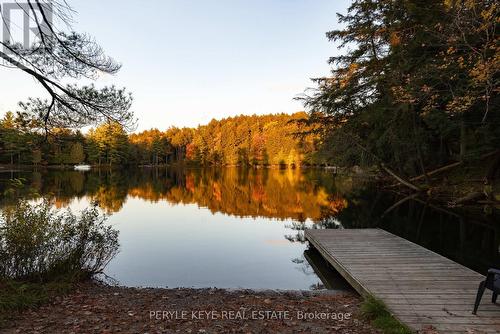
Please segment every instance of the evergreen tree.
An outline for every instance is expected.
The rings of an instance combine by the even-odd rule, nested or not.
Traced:
[[[69,163],[74,164],[79,164],[85,161],[85,157],[83,145],[79,142],[75,142],[71,147],[71,149],[69,157]]]

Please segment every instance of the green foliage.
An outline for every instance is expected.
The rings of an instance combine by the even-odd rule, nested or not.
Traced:
[[[75,142],[71,147],[70,153],[69,160],[68,162],[74,164],[79,164],[83,162],[85,158],[84,150],[82,144],[78,142]]]
[[[101,272],[118,251],[118,232],[105,224],[105,217],[101,216],[95,207],[83,211],[79,218],[69,211],[62,213],[56,212],[48,201],[33,205],[21,201],[14,207],[8,207],[3,210],[0,217],[0,278],[21,280],[37,282],[47,282],[65,278],[76,280],[90,277]]]
[[[89,162],[93,163],[102,164],[117,165],[126,163],[129,155],[129,143],[127,134],[122,126],[117,123],[112,122],[110,123],[106,123],[90,131],[87,137],[89,144],[93,151],[91,155],[89,155]]]
[[[17,120],[12,112],[7,112],[4,117],[0,122],[0,151],[5,153],[8,158],[7,162],[13,165],[17,157],[17,162],[20,163],[19,158],[22,152],[26,152],[27,148],[24,144],[30,139],[21,131],[18,117]]]
[[[128,135],[122,126],[115,122],[107,122],[90,131],[84,136],[79,132],[64,128],[53,129],[47,139],[34,128],[24,126],[30,122],[21,113],[15,122],[12,114],[8,114],[0,126],[8,127],[8,131],[1,131],[0,145],[7,154],[0,154],[0,162],[27,164],[71,165],[85,162],[96,165],[122,165],[126,164],[155,165],[171,163],[181,163],[231,165],[281,165],[298,166],[304,164],[318,164],[324,162],[321,156],[316,155],[319,137],[314,131],[315,127],[306,124],[307,114],[303,112],[290,115],[285,114],[254,116],[240,116],[223,119],[219,121],[213,119],[209,124],[193,128],[170,128],[164,132],[154,129]],[[24,149],[35,144],[40,149],[32,150]]]
[[[101,216],[95,207],[86,210],[78,217],[69,211],[62,213],[56,212],[48,201],[31,205],[24,200],[13,206],[3,208],[0,217],[0,327],[8,320],[14,311],[36,306],[46,302],[55,296],[68,292],[76,282],[89,278],[96,274],[101,273],[106,265],[118,251],[118,232],[105,224],[105,217]]]
[[[171,156],[173,152],[173,147],[171,142],[167,137],[167,133],[162,132],[157,129],[150,129],[137,134],[132,134],[128,137],[131,144],[131,157],[134,162],[138,164],[152,164],[157,165],[161,163],[167,163],[169,156]]]
[[[0,194],[5,198],[13,198],[17,195],[18,191],[24,188],[24,184],[27,180],[23,178],[14,178],[6,181],[6,185],[4,190],[0,192]]]
[[[72,287],[71,282],[66,281],[62,281],[43,283],[37,283],[0,279],[0,329],[4,323],[8,321],[13,312],[15,311],[38,306],[49,301],[54,296],[63,294],[69,292]]]
[[[328,32],[326,36],[346,50],[341,55],[330,58],[333,73],[330,77],[317,79],[318,89],[311,95],[303,98],[311,113],[311,118],[326,127],[322,155],[336,164],[347,166],[358,164],[371,165],[382,162],[407,175],[421,174],[430,167],[437,167],[449,161],[471,159],[500,147],[500,116],[495,107],[499,105],[498,82],[500,69],[498,23],[494,18],[498,16],[500,7],[496,1],[473,0],[467,1],[435,1],[431,3],[415,0],[395,4],[387,0],[355,0],[346,14],[338,16],[343,29]]]
[[[361,309],[363,316],[370,320],[375,327],[381,330],[386,334],[409,334],[413,333],[408,327],[401,323],[395,318],[391,315],[384,303],[372,296],[367,296],[363,302]]]

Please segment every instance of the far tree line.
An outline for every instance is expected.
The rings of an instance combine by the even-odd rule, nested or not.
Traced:
[[[155,129],[129,136],[123,127],[131,128],[136,123],[130,108],[132,97],[123,89],[108,87],[101,89],[91,86],[64,86],[59,80],[64,77],[96,79],[101,72],[114,74],[121,66],[105,54],[100,47],[87,35],[74,33],[59,33],[56,38],[49,38],[56,30],[42,39],[42,44],[52,41],[49,45],[37,45],[31,50],[23,50],[20,45],[4,45],[11,55],[0,52],[0,59],[36,79],[46,90],[51,99],[32,99],[20,104],[22,113],[8,116],[2,121],[0,137],[0,163],[67,164],[83,162],[100,165],[139,164],[158,164],[176,162],[190,162],[204,164],[285,164],[289,165],[327,163],[344,167],[360,166],[377,167],[414,190],[423,189],[406,181],[414,179],[430,183],[432,174],[460,166],[466,176],[468,169],[486,169],[479,172],[490,185],[500,169],[500,101],[499,88],[500,50],[499,23],[500,5],[494,0],[432,1],[411,0],[397,3],[387,0],[354,0],[346,13],[337,15],[342,28],[325,33],[328,39],[336,43],[340,51],[328,61],[332,68],[328,76],[315,79],[316,87],[308,90],[301,98],[309,114],[254,116],[241,116],[215,121],[197,128],[172,128],[164,132]],[[97,124],[107,122],[85,134],[66,129]],[[38,122],[38,131],[32,131],[33,122]],[[479,178],[475,175],[463,179]]]
[[[15,165],[69,165],[85,163],[101,166],[132,165],[156,165],[178,163],[184,163],[210,165],[280,165],[297,166],[305,164],[318,164],[322,162],[318,157],[317,150],[320,145],[319,135],[314,134],[312,126],[304,124],[308,114],[301,112],[291,115],[283,114],[256,116],[239,116],[218,120],[212,120],[209,124],[191,128],[182,128],[172,127],[165,131],[155,129],[129,134],[118,122],[106,122],[84,133],[67,128],[55,128],[48,134],[40,130],[32,120],[26,119],[25,114],[8,112],[0,122],[0,163]]]

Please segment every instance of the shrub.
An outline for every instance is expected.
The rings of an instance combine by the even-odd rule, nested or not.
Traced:
[[[20,201],[16,207],[5,208],[0,215],[0,278],[30,281],[47,282],[62,278],[76,280],[87,278],[102,272],[111,259],[117,254],[119,247],[117,231],[105,224],[106,217],[100,214],[95,206],[81,212],[81,216],[76,216],[69,210],[62,212],[55,210],[48,200],[38,204],[30,204],[25,201]]]

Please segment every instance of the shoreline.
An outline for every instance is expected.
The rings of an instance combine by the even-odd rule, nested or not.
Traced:
[[[347,171],[351,168],[345,167],[340,167],[317,164],[318,165],[282,165],[278,164],[258,165],[226,164],[222,165],[214,164],[206,164],[208,165],[192,163],[171,163],[167,164],[159,164],[155,165],[151,164],[126,164],[104,165],[85,164],[92,168],[97,169],[116,169],[125,167],[126,168],[167,168],[165,167],[174,168],[231,168],[254,169],[312,169],[322,169],[331,171],[334,173]],[[74,170],[75,164],[58,165],[42,165],[20,164],[16,164],[12,165],[8,164],[0,164],[0,170],[4,170],[8,171],[15,170]]]
[[[92,281],[78,284],[67,294],[57,296],[40,307],[18,312],[9,320],[2,333],[138,333],[173,333],[177,332],[204,333],[234,332],[239,333],[295,333],[299,332],[310,333],[378,333],[361,314],[360,307],[362,300],[354,291],[343,292],[332,290],[309,291],[305,290],[262,290],[240,289],[198,288],[138,288],[106,285],[102,283]]]
[[[346,167],[339,167],[316,165],[302,165],[298,166],[278,165],[206,165],[184,164],[173,163],[175,164],[145,165],[123,165],[103,166],[91,165],[92,170],[111,171],[121,169],[119,168],[146,170],[162,169],[166,168],[174,170],[207,169],[230,169],[234,168],[244,170],[319,170],[336,175],[348,176],[372,181],[385,191],[399,194],[401,199],[413,198],[431,202],[444,208],[456,208],[465,206],[480,207],[487,205],[500,209],[500,183],[493,178],[488,185],[483,177],[485,166],[478,168],[472,175],[464,169],[472,167],[467,165],[433,175],[426,179],[422,175],[408,179],[419,191],[412,190],[392,177],[372,168]],[[0,164],[0,173],[47,171],[82,172],[74,169],[74,165],[14,165]]]

